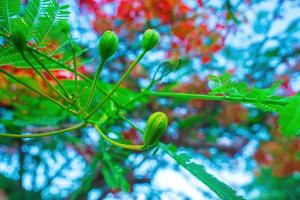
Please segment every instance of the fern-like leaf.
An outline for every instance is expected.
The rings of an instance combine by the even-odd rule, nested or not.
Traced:
[[[269,104],[261,102],[261,100],[270,99],[279,100],[281,97],[275,95],[278,89],[282,83],[282,81],[278,81],[273,84],[270,88],[266,88],[264,89],[253,87],[254,88],[249,88],[247,84],[244,82],[240,82],[234,81],[231,74],[226,73],[220,76],[213,75],[209,75],[208,78],[211,82],[210,86],[211,90],[209,93],[214,95],[219,94],[229,96],[238,96],[243,97],[256,98],[258,102],[253,102],[252,104],[256,106],[256,107],[265,111],[278,112],[282,107],[281,105]]]
[[[220,76],[213,75],[209,75],[208,78],[212,83],[211,85],[211,89],[212,89],[209,94],[227,94],[232,93],[232,90],[234,90],[237,84],[236,82],[232,80],[232,75],[228,73],[226,73]]]
[[[293,98],[290,103],[283,107],[281,111],[279,113],[279,124],[281,127],[281,131],[284,135],[289,136],[294,136],[300,134],[300,96],[299,94]]]
[[[32,34],[33,30],[36,26],[36,24],[39,20],[39,15],[42,11],[40,8],[41,4],[41,0],[30,0],[26,6],[23,19],[25,25],[24,28],[25,35],[26,35],[28,39],[31,39],[34,35]]]
[[[29,41],[40,50],[52,57],[59,57],[61,62],[65,63],[73,59],[72,46],[76,49],[76,56],[80,56],[84,51],[79,48],[69,39],[68,18],[69,16],[68,5],[59,5],[56,0],[29,0],[21,15],[22,5],[21,0],[0,0],[0,25],[4,32],[9,35],[15,31],[19,31],[23,33],[28,41]],[[10,43],[8,37],[4,41],[4,45],[0,45],[0,66],[9,64],[15,67],[22,67],[29,68],[29,64],[24,61],[21,56],[15,48],[11,41]],[[60,67],[41,56],[38,56],[44,64],[52,69]],[[41,67],[38,63],[29,56],[27,57],[37,68]]]
[[[40,10],[37,17],[36,18],[33,26],[31,32],[35,37],[36,38],[34,38],[39,46],[46,44],[50,40],[58,37],[58,35],[60,39],[63,34],[59,34],[66,24],[68,19],[69,13],[67,10],[69,6],[65,5],[63,6],[59,6],[57,2],[54,0],[41,0],[40,4],[39,5],[39,10]],[[60,42],[62,42],[66,41],[66,37],[64,37],[65,41],[60,40]]]
[[[179,165],[183,167],[191,173],[199,180],[202,182],[218,195],[221,199],[228,200],[238,200],[245,199],[242,197],[237,195],[236,193],[231,187],[220,181],[212,175],[208,173],[205,169],[205,167],[199,164],[195,163],[191,161],[191,157],[188,154],[184,153],[178,153],[176,147],[173,145],[167,145],[160,143],[160,148],[164,151],[168,153],[171,157],[177,161]]]
[[[21,11],[21,5],[22,7],[21,0],[0,0],[0,27],[4,29],[5,31],[10,32],[10,33],[15,31],[15,29],[19,26],[17,26],[20,22],[20,17],[19,15]]]
[[[11,65],[16,66],[20,68],[29,68],[28,63],[25,62],[22,57],[20,53],[12,46],[7,46],[9,47],[4,47],[0,48],[0,66]],[[44,65],[52,69],[60,68],[53,62],[52,62],[44,57],[39,55],[36,55],[36,57],[38,57],[40,61],[44,63]],[[28,51],[25,51],[24,53],[30,62],[31,63],[38,68],[42,68],[41,67],[38,62],[34,59]]]

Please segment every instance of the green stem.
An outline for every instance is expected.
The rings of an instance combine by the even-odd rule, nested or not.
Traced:
[[[134,102],[138,100],[142,97],[146,95],[144,94],[151,89],[158,80],[155,80],[157,74],[160,68],[158,67],[155,72],[148,86],[147,87],[142,89],[139,94],[132,99],[130,101],[123,105],[124,109],[125,108],[129,105],[133,104]],[[180,65],[181,61],[180,61],[177,66],[178,67]]]
[[[74,91],[76,99],[78,98],[78,82],[77,67],[76,56],[76,52],[74,46],[74,44],[70,36],[67,32],[64,31],[64,33],[68,38],[69,41],[71,45],[72,56],[73,62],[74,75],[75,85],[75,91]]]
[[[143,58],[147,51],[143,51],[137,58],[130,66],[117,83],[116,83],[112,89],[101,101],[92,111],[87,117],[86,120],[87,120],[105,103],[113,94],[132,71],[134,68],[142,58]]]
[[[137,95],[132,99],[130,101],[123,105],[121,105],[125,108],[129,105],[130,105],[142,97],[146,95],[144,94],[151,88],[148,87],[143,90]]]
[[[47,79],[33,64],[29,61],[23,52],[20,52],[20,53],[22,57],[36,73],[46,82],[49,87],[53,90],[62,98],[69,102],[70,100],[68,99],[55,88]]]
[[[7,37],[5,34],[0,32],[0,36],[5,37]]]
[[[124,116],[120,114],[119,113],[119,117],[128,123],[132,126],[137,130],[142,133],[145,132],[143,130],[138,127],[130,120]]]
[[[35,56],[33,52],[29,49],[29,51],[32,56],[42,67],[49,75],[56,83],[64,92],[67,97],[71,97],[70,96],[68,92],[63,86],[60,82],[51,72],[39,59]]]
[[[76,54],[73,44],[74,43],[70,43],[72,44],[72,50],[73,64],[74,72],[75,88],[75,96],[77,100],[78,97],[78,78],[77,69]]]
[[[91,102],[94,95],[97,83],[98,80],[101,72],[103,68],[105,61],[106,60],[102,60],[96,72],[96,74],[93,81],[92,86],[91,92],[89,94],[88,99],[85,106],[83,108],[80,112],[80,114],[86,110],[89,106]]]
[[[65,69],[73,73],[76,73],[79,77],[88,82],[89,82],[91,85],[93,81],[92,80],[81,73],[77,71],[78,72],[74,72],[76,71],[70,68],[66,65],[62,63],[57,60],[53,59],[53,58],[48,56],[48,55],[41,52],[30,46],[26,46],[38,54],[46,58],[47,59],[51,60],[51,61]],[[107,92],[105,91],[101,88],[97,86],[96,87],[99,91],[105,95],[107,95]],[[122,107],[121,106],[114,98],[110,97],[110,98],[118,107]]]
[[[249,97],[235,96],[220,96],[214,95],[198,94],[184,93],[164,92],[148,92],[148,91],[144,93],[149,96],[164,97],[170,97],[188,99],[197,99],[204,100],[223,101],[237,102],[246,103],[263,103],[277,105],[285,105],[289,102],[285,99],[276,100],[274,99],[261,99]]]
[[[83,122],[75,125],[68,128],[58,130],[54,131],[47,132],[34,134],[14,134],[4,133],[0,133],[0,137],[13,138],[21,139],[26,138],[38,138],[43,137],[50,136],[66,132],[76,130],[86,125],[87,124]]]
[[[152,88],[156,81],[155,80],[156,74],[158,73],[159,69],[158,67],[156,71],[155,72],[155,73],[152,78],[151,81],[147,87],[141,90],[139,94],[132,99],[130,101],[123,105],[121,105],[125,108],[129,105],[133,104],[133,103],[141,98],[141,97],[145,96],[146,91],[147,92]]]
[[[122,148],[132,150],[141,151],[145,148],[144,147],[143,145],[134,145],[124,144],[111,139],[104,134],[100,128],[96,125],[94,126],[101,136],[104,139],[110,143],[114,145]]]
[[[38,90],[32,87],[24,82],[20,80],[16,77],[12,75],[4,70],[0,68],[0,72],[1,72],[11,78],[19,83],[24,86],[36,93],[45,98],[49,100],[59,106],[63,108],[64,109],[65,109],[74,114],[78,114],[74,111],[69,109],[69,108],[57,101],[46,94],[45,94]]]

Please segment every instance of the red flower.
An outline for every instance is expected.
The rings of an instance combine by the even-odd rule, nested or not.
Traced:
[[[209,64],[207,63],[211,62],[211,56],[208,54],[206,53],[201,56],[201,60],[202,64]]]
[[[202,0],[199,0],[197,1],[199,6],[202,7],[204,6],[202,5],[204,5]]]

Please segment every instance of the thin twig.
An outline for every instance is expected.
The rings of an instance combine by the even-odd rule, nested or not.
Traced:
[[[28,84],[18,79],[18,78],[11,74],[1,68],[0,67],[0,72],[1,72],[11,78],[27,88],[38,94],[43,97],[49,100],[59,106],[66,110],[67,110],[72,113],[76,115],[78,113],[70,109],[61,103],[57,101],[51,97],[44,93],[34,88]]]

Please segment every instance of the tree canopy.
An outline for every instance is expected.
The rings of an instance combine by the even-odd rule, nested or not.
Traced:
[[[223,1],[145,0],[80,0],[76,1],[58,0],[0,0],[0,149],[0,199],[103,199],[107,198],[134,199],[300,199],[300,148],[299,37],[300,7],[297,1],[279,0],[257,1],[253,0]],[[166,170],[184,177],[184,182],[173,183]],[[160,186],[164,181],[168,181],[169,188]],[[167,189],[180,185],[180,189]],[[195,191],[192,195],[189,190]]]

